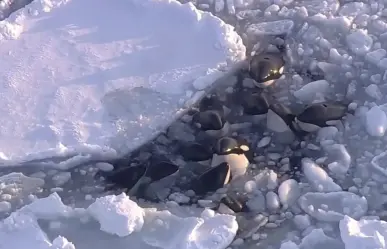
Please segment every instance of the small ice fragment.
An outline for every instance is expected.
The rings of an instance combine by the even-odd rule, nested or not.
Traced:
[[[268,177],[267,187],[270,191],[271,190],[275,189],[278,185],[278,177],[277,173],[273,172],[275,171],[270,171]]]
[[[41,187],[45,184],[44,180],[39,178],[29,177],[26,176],[22,173],[21,173],[14,172],[9,174],[1,176],[0,177],[0,189],[1,187],[3,193],[5,193],[10,192],[15,198],[15,194],[17,195],[25,193],[30,193],[35,191],[39,188]]]
[[[275,211],[279,209],[280,207],[280,201],[278,196],[275,192],[271,191],[269,191],[266,195],[266,200],[267,208],[272,211]]]
[[[317,131],[317,141],[332,140],[336,137],[339,131],[336,126],[329,126],[327,127],[323,127]]]
[[[231,15],[235,15],[236,11],[235,7],[234,0],[227,0],[227,5],[228,13]]]
[[[377,100],[383,99],[382,98],[383,96],[379,88],[376,84],[371,84],[369,85],[365,88],[365,90],[366,94],[371,97]]]
[[[75,245],[71,242],[68,241],[65,237],[59,236],[53,240],[52,245],[53,245],[52,248],[65,249],[76,249]]]
[[[383,70],[387,70],[387,58],[384,58],[380,60],[378,64],[378,67],[382,69]]]
[[[341,6],[339,13],[340,16],[345,16],[353,18],[361,14],[368,14],[370,11],[369,5],[366,4],[362,2],[348,2],[350,3],[345,3],[345,4]]]
[[[265,147],[269,145],[271,141],[271,137],[267,136],[263,137],[259,142],[258,141],[257,148],[261,148]]]
[[[306,229],[311,226],[311,221],[310,216],[305,214],[306,215],[298,215],[294,216],[293,221],[297,228],[301,230],[302,231]]]
[[[115,168],[114,167],[112,164],[104,162],[98,162],[97,164],[96,162],[96,166],[99,170],[104,171],[106,172],[111,171]]]
[[[351,163],[351,157],[346,147],[342,144],[332,144],[334,145],[329,145],[324,147],[325,150],[328,154],[328,158],[333,161],[332,163],[328,164],[328,167],[331,172],[335,174],[341,175],[347,173],[350,167]]]
[[[365,57],[365,60],[372,64],[377,65],[387,54],[386,50],[384,49],[378,49],[367,53]]]
[[[300,100],[306,102],[312,102],[317,99],[324,100],[326,95],[330,89],[330,86],[328,81],[324,80],[317,80],[319,81],[314,81],[307,84],[298,90],[294,92],[294,96]]]
[[[280,201],[283,205],[292,206],[297,200],[301,194],[301,191],[298,182],[293,179],[288,179],[281,183],[281,184],[278,189],[278,193]]]
[[[347,44],[350,50],[354,53],[358,55],[363,55],[369,51],[372,47],[373,43],[373,39],[368,35],[366,30],[358,29],[349,34],[346,38]]]
[[[6,201],[0,201],[0,213],[9,212],[12,208],[12,206],[10,202]]]
[[[342,189],[339,185],[335,183],[331,177],[325,172],[325,170],[320,167],[316,164],[310,159],[306,158],[305,158],[303,159],[302,160],[302,166],[303,172],[309,183],[315,191],[324,192],[331,192],[342,191]]]
[[[260,191],[256,191],[255,195],[250,199],[248,200],[246,204],[249,209],[255,211],[260,212],[265,210],[266,208],[266,203],[265,196]]]
[[[365,126],[366,130],[370,136],[378,137],[382,137],[385,133],[387,128],[387,117],[385,112],[378,106],[374,106],[366,113],[365,120]]]
[[[52,179],[55,185],[55,186],[59,187],[63,185],[68,182],[71,178],[71,173],[69,172],[59,172],[59,173],[53,176]]]
[[[226,0],[215,0],[215,12],[219,12],[223,11],[225,6],[225,2],[224,1]]]
[[[249,34],[257,36],[266,35],[281,35],[290,33],[293,29],[295,23],[291,20],[279,20],[277,21],[267,22],[263,22],[256,24],[252,24],[248,27],[246,32]]]
[[[181,193],[177,192],[172,193],[169,197],[169,199],[174,201],[180,204],[181,203],[188,203],[190,200],[190,198]]]
[[[51,221],[49,224],[49,229],[52,230],[59,230],[61,228],[62,224],[60,221]]]
[[[312,229],[310,226],[310,231],[307,232],[307,234],[302,240],[299,246],[301,248],[321,248],[321,245],[323,245],[323,248],[339,249],[344,248],[340,239],[335,239],[326,235],[323,230],[323,229],[320,228],[316,229]]]
[[[251,181],[247,181],[244,186],[245,191],[248,193],[252,193],[256,191],[257,189],[257,185],[255,181],[249,180]]]
[[[299,247],[294,242],[290,241],[285,241],[287,242],[282,243],[280,249],[299,249]]]

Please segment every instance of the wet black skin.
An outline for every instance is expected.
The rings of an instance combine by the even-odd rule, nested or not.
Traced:
[[[201,125],[201,129],[204,130],[219,130],[223,128],[224,122],[222,116],[219,112],[211,110],[207,110],[209,111],[199,112],[195,114],[194,115],[192,121]]]
[[[117,188],[125,188],[130,190],[130,189],[134,187],[137,182],[144,176],[147,168],[144,164],[142,164],[135,166],[131,166],[118,169],[111,172],[106,173],[104,176],[107,181],[107,182],[111,183],[115,185],[114,187]]]
[[[297,119],[302,122],[316,125],[320,127],[324,127],[328,126],[326,122],[333,120],[340,120],[347,114],[348,110],[348,105],[340,102],[326,102],[324,103],[320,103],[312,104],[308,106],[298,115],[297,114]]]
[[[246,151],[243,151],[240,147],[238,140],[231,137],[222,137],[224,138],[220,138],[216,143],[214,147],[214,152],[218,155],[241,154],[242,154]]]
[[[250,115],[262,115],[267,113],[270,105],[270,99],[267,95],[267,94],[261,92],[259,93],[253,93],[249,94],[249,93],[243,95],[242,104],[244,111],[245,114]]]
[[[262,53],[264,54],[259,54],[252,57],[250,61],[249,70],[249,76],[259,83],[263,83],[270,80],[275,80],[280,78],[283,74],[279,72],[279,69],[283,67],[285,63],[280,53]]]
[[[209,169],[202,174],[196,179],[194,180],[193,185],[192,187],[196,194],[199,195],[204,195],[209,192],[214,192],[220,188],[221,188],[231,180],[230,175],[230,166],[226,162],[222,163],[217,166],[209,168]]]
[[[295,127],[294,123],[296,116],[288,107],[278,102],[277,102],[270,105],[270,109],[283,119],[284,121],[289,127],[296,136],[300,139],[304,138],[307,134],[306,132],[300,130]]]
[[[211,159],[213,155],[211,148],[198,143],[188,143],[184,144],[181,144],[179,150],[179,154],[187,161],[205,161]]]

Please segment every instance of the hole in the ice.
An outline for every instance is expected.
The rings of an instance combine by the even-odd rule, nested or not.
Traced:
[[[264,57],[264,60],[269,60],[269,58],[268,57]]]

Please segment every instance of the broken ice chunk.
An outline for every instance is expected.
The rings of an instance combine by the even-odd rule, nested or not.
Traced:
[[[124,193],[117,196],[113,195],[97,198],[95,202],[88,207],[87,210],[100,224],[102,231],[122,237],[129,235],[134,232],[142,229],[144,222],[144,212],[142,208],[137,205],[134,201],[130,200],[128,196]]]
[[[220,12],[224,10],[225,4],[224,0],[215,0],[215,12]]]
[[[306,215],[298,215],[294,216],[293,221],[295,225],[298,229],[302,231],[306,229],[311,226],[311,220],[309,215],[305,214]]]
[[[210,218],[204,219],[204,223],[199,226],[191,233],[190,238],[195,237],[194,243],[197,246],[193,248],[210,249],[222,249],[227,247],[233,241],[238,230],[238,224],[236,220],[235,216],[217,214]],[[176,247],[179,248],[189,248],[189,245],[185,245],[182,247]],[[191,244],[189,240],[184,242],[186,244]]]
[[[181,218],[176,216],[172,214],[167,210],[163,211],[159,211],[147,210],[146,213],[144,223],[141,234],[144,241],[146,244],[159,248],[176,248],[183,247],[184,240],[188,240],[190,233],[197,227],[203,223],[203,219],[194,217]]]
[[[256,24],[252,24],[248,27],[246,32],[251,35],[255,36],[270,35],[280,35],[289,34],[292,30],[294,26],[294,22],[291,20],[277,20],[279,21],[268,22],[264,22]]]
[[[235,7],[234,0],[227,0],[227,5],[228,13],[231,15],[235,15],[236,12]]]
[[[347,44],[350,50],[354,53],[358,55],[363,55],[371,49],[373,44],[373,39],[368,35],[366,30],[363,30],[359,29],[354,31],[346,37]]]
[[[62,186],[63,185],[69,181],[70,181],[71,177],[71,173],[69,172],[60,172],[58,173],[52,177],[52,180],[55,186],[58,187]]]
[[[260,212],[264,211],[266,208],[266,203],[265,196],[263,195],[261,191],[256,191],[253,197],[248,200],[246,204],[249,209],[253,211]]]
[[[38,178],[25,176],[25,175],[21,173],[14,172],[0,177],[0,189],[3,194],[9,194],[14,198],[30,194],[30,193],[35,191],[41,187],[45,184],[45,180]]]
[[[250,9],[248,10],[242,10],[237,13],[236,16],[239,20],[249,19],[250,20],[254,18],[255,18],[259,17],[262,12],[261,10],[257,9]]]
[[[365,120],[365,126],[366,130],[370,136],[380,137],[384,136],[385,132],[387,128],[387,117],[385,112],[378,106],[374,106],[366,113]]]
[[[383,70],[387,70],[387,58],[384,58],[380,60],[377,66]]]
[[[287,241],[287,242],[282,243],[280,249],[299,249],[299,247],[295,243],[291,241]]]
[[[366,60],[370,63],[377,65],[387,54],[386,50],[382,49],[378,49],[367,53],[365,57],[365,61]]]
[[[328,154],[328,158],[333,161],[332,162],[328,164],[328,167],[331,172],[335,174],[340,174],[340,175],[344,174],[349,170],[351,162],[351,157],[346,148],[343,144],[334,144],[332,145],[328,145],[324,147],[324,149]]]
[[[387,232],[387,224],[385,221],[373,220],[363,220],[357,221],[346,215],[340,222],[339,226],[340,228],[340,234],[346,248],[366,249],[371,248],[386,248]]]
[[[359,15],[362,14],[368,14],[370,11],[370,9],[368,5],[362,2],[351,2],[345,4],[340,8],[339,15],[342,16],[350,17],[354,18]]]
[[[307,249],[311,248],[316,249],[323,249],[327,248],[334,249],[339,249],[343,248],[343,245],[341,241],[337,239],[334,239],[326,235],[322,229],[321,228],[319,229],[313,229],[308,235],[303,238],[301,243],[300,244],[300,249]]]
[[[385,151],[376,156],[371,160],[371,164],[374,169],[379,173],[387,177],[387,165],[386,161],[387,157],[387,152]]]
[[[272,170],[264,170],[254,177],[254,179],[256,183],[258,188],[267,188],[271,190],[275,189],[278,185],[278,177],[277,173]]]
[[[278,193],[280,201],[283,205],[291,206],[295,203],[301,194],[301,191],[298,182],[293,179],[288,179],[281,183],[280,187],[279,185]]]
[[[314,81],[307,84],[302,87],[298,90],[294,92],[294,96],[300,100],[306,102],[312,103],[314,101],[318,100],[322,101],[325,100],[325,96],[328,92],[330,90],[330,86],[327,80],[318,80],[318,81]]]
[[[379,88],[376,84],[371,84],[369,85],[365,88],[365,90],[366,94],[371,97],[377,100],[381,100],[383,96],[382,93]]]
[[[342,191],[342,189],[339,185],[335,183],[331,177],[325,172],[325,170],[320,167],[316,164],[310,159],[306,158],[302,159],[302,166],[303,172],[309,183],[312,187],[315,190],[321,192],[331,192]]]
[[[13,212],[10,216],[3,220],[0,227],[0,247],[3,248],[13,249],[20,248],[50,248],[52,248],[48,246],[51,244],[49,239],[45,232],[40,228],[38,223],[36,219],[31,215],[19,212]]]
[[[309,192],[300,197],[298,201],[301,208],[308,214],[316,219],[320,221],[331,222],[337,222],[344,218],[345,214],[354,218],[359,218],[366,214],[368,208],[368,204],[366,198],[362,197],[350,192],[342,192],[320,193],[315,193]]]
[[[235,216],[215,214],[216,215],[202,215],[203,218],[191,217],[183,218],[173,215],[169,210],[162,211],[146,210],[145,221],[141,234],[143,240],[149,245],[159,248],[191,248],[214,249],[222,249],[227,247],[233,240],[238,229],[238,225],[236,221]]]
[[[67,238],[66,238],[62,236],[59,236],[53,240],[52,245],[53,243],[53,248],[58,249],[76,249],[73,243],[68,241]]]
[[[269,191],[266,195],[266,199],[267,207],[270,211],[275,211],[279,209],[280,207],[280,201],[278,195],[274,192],[273,191]]]
[[[329,126],[327,127],[323,127],[319,129],[317,133],[317,137],[316,139],[321,142],[327,140],[334,140],[338,133],[338,128],[333,126]]]
[[[33,213],[36,218],[41,219],[53,219],[59,217],[66,217],[71,216],[72,210],[72,208],[63,204],[63,203],[60,197],[57,193],[53,193],[47,197],[38,199],[33,202],[30,204],[20,209],[21,212],[29,213]]]
[[[297,7],[298,6],[304,6],[308,11],[310,16],[316,14],[327,15],[331,16],[337,12],[340,6],[340,2],[336,0],[327,0],[323,1],[317,0],[298,0],[300,1],[295,1]]]

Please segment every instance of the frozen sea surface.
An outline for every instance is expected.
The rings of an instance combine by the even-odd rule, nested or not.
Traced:
[[[386,150],[387,106],[386,96],[387,84],[387,10],[383,1],[346,2],[331,0],[324,1],[240,0],[193,1],[198,9],[210,11],[235,27],[249,51],[259,42],[271,36],[283,38],[286,55],[286,74],[268,91],[284,104],[295,107],[326,100],[346,100],[352,112],[334,126],[321,129],[297,145],[301,148],[299,156],[309,157],[294,162],[294,153],[286,146],[278,146],[278,135],[266,129],[254,131],[250,138],[254,154],[249,163],[246,177],[191,206],[183,205],[194,198],[189,191],[174,190],[165,202],[154,204],[118,193],[107,195],[101,180],[93,178],[97,170],[109,171],[113,166],[106,164],[88,164],[90,152],[58,164],[59,160],[36,168],[27,166],[2,169],[0,211],[4,219],[0,226],[0,248],[79,248],[124,248],[130,243],[142,248],[278,248],[285,249],[328,248],[342,249],[363,248],[386,248],[387,230],[386,226],[387,178]],[[90,109],[76,105],[84,96],[84,89],[73,89],[81,86],[86,88],[89,94],[96,92],[94,83],[63,86],[62,104],[49,102],[46,106],[38,84],[46,84],[30,75],[48,76],[51,66],[58,68],[60,59],[68,62],[64,76],[53,73],[47,81],[53,86],[55,77],[69,77],[74,73],[82,72],[87,79],[89,73],[107,70],[120,61],[111,62],[105,53],[113,51],[120,53],[128,48],[122,36],[118,36],[111,47],[105,44],[108,35],[97,41],[71,40],[78,36],[86,36],[102,28],[94,26],[88,30],[68,23],[63,12],[69,7],[83,4],[74,0],[67,3],[59,1],[34,2],[20,13],[37,14],[32,7],[42,7],[43,13],[56,6],[51,12],[38,15],[27,22],[22,15],[11,15],[9,20],[1,23],[4,56],[16,64],[12,65],[5,60],[3,67],[13,71],[4,71],[2,77],[15,85],[4,85],[4,100],[13,101],[15,105],[2,105],[14,119],[4,118],[4,124],[8,126],[2,150],[23,149],[13,140],[7,140],[8,136],[19,135],[27,130],[53,123],[39,123],[42,116],[24,115],[24,108],[56,107],[54,114],[70,110],[66,115]],[[185,39],[172,43],[171,48],[178,48],[182,60],[192,55],[206,53],[201,46],[194,50],[195,44],[207,44],[210,52],[225,50],[213,50],[212,41],[238,41],[237,35],[220,20],[208,17],[215,36],[200,33],[200,27],[185,30],[184,20],[192,21],[194,16],[175,10],[173,19],[178,18],[186,35],[198,30],[198,40]],[[219,196],[234,188],[246,195],[251,212],[222,214],[224,210],[202,209]],[[54,37],[45,30],[33,30],[36,24],[56,14],[60,15],[59,37]],[[65,53],[70,46],[77,53],[86,41],[94,45],[74,60],[72,53]],[[187,99],[196,96],[193,92],[212,82],[207,80],[193,83],[190,95],[184,92]],[[110,7],[123,12],[128,0],[119,7],[98,2],[93,5],[105,7],[99,12],[105,14]],[[25,52],[29,47],[38,52],[26,58],[12,51],[13,46]],[[288,167],[299,167],[300,176],[289,180],[286,173]],[[58,123],[63,122],[63,134],[72,134],[76,129],[67,129],[65,118],[57,118]],[[101,80],[107,82],[124,72],[116,71]],[[324,77],[316,79],[305,74],[306,69]],[[173,1],[158,1],[163,6],[179,6]],[[227,84],[239,80],[232,76],[221,79]],[[45,71],[34,72],[34,66],[46,65]],[[192,4],[183,8],[190,13],[197,13]],[[162,134],[166,144],[175,133]],[[71,14],[78,13],[77,18],[82,19],[81,10],[74,8]],[[111,21],[128,18],[115,14]],[[231,45],[231,53],[244,57]],[[231,35],[216,32],[225,27]],[[168,34],[173,38],[177,36],[169,26]],[[60,145],[58,150],[66,154],[65,145]],[[31,36],[33,32],[43,32],[42,36]],[[106,153],[113,158],[116,154],[110,150]],[[154,85],[165,91],[164,84]],[[222,53],[220,62],[228,61]],[[30,85],[19,83],[29,81],[36,83]],[[74,105],[74,110],[67,108],[69,103]],[[105,28],[110,21],[102,20]],[[232,124],[235,129],[244,125]],[[139,4],[145,1],[128,1]],[[57,57],[48,56],[54,51]],[[186,43],[191,50],[184,50]],[[18,133],[12,133],[11,129],[17,129]],[[80,64],[87,68],[77,68]]]
[[[197,10],[192,4],[182,5],[175,1],[170,3],[153,1],[123,1],[114,5],[91,2],[94,10],[87,14],[83,12],[90,2],[71,1],[36,1],[2,21],[1,36],[2,71],[1,110],[5,120],[1,126],[0,151],[5,164],[54,156],[66,156],[81,152],[86,156],[92,157],[96,154],[110,156],[121,156],[149,140],[177,117],[185,108],[185,102],[195,95],[200,96],[192,85],[193,80],[203,80],[208,76],[213,81],[222,74],[221,70],[227,70],[245,57],[245,48],[240,38],[231,27],[210,14]],[[103,22],[100,18],[111,5],[115,14]],[[165,18],[166,12],[174,18]],[[125,28],[120,26],[126,22]]]

